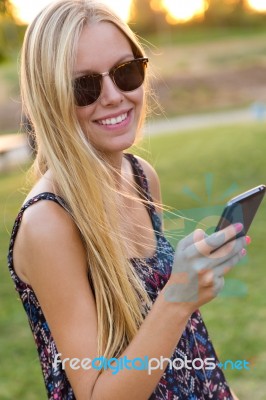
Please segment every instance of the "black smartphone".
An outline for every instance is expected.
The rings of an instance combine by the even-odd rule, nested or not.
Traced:
[[[238,222],[243,224],[243,230],[235,236],[240,237],[246,235],[250,226],[261,203],[265,194],[266,189],[266,185],[259,185],[231,199],[227,204],[224,210],[216,228],[215,232],[225,228],[231,224],[238,223]]]

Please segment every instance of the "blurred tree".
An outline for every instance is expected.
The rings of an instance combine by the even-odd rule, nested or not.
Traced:
[[[157,31],[159,27],[161,31],[162,30],[167,27],[167,23],[165,19],[165,13],[162,8],[160,4],[162,0],[132,0],[131,4],[130,15],[129,23],[132,24],[133,29],[140,34],[153,33]]]
[[[245,24],[246,20],[247,10],[246,5],[246,1],[244,0],[236,0],[233,8],[232,15],[234,22],[238,22],[238,24]]]
[[[228,20],[228,16],[230,15],[232,8],[232,4],[231,0],[230,2],[223,0],[208,0],[208,7],[205,12],[205,21],[210,25],[222,25]]]
[[[247,5],[247,0],[206,0],[208,4],[208,7],[205,12],[205,22],[210,25],[235,26],[254,26],[265,22],[265,16],[261,15],[258,13],[251,13]]]
[[[195,19],[188,21],[185,25],[189,26],[201,24],[205,24],[211,26],[222,26],[227,27],[242,26],[253,27],[265,24],[266,18],[266,14],[262,14],[251,12],[247,5],[247,0],[204,0],[206,5],[204,14],[204,18]],[[135,31],[142,35],[152,33],[156,33],[160,34],[163,31],[174,31],[178,28],[179,30],[181,26],[178,22],[176,25],[169,26],[171,15],[167,11],[165,4],[163,0],[132,0],[129,24],[130,23]],[[181,2],[186,0],[179,0]],[[174,2],[178,0],[172,0]]]
[[[9,0],[0,0],[0,15],[5,17],[9,17],[9,18],[14,20],[14,9],[12,5]]]
[[[11,59],[14,54],[16,54],[21,45],[23,38],[25,30],[25,26],[21,26],[17,25],[15,11],[13,6],[9,0],[0,0],[0,63],[7,60]]]

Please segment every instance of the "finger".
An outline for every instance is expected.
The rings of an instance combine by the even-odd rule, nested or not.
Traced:
[[[214,270],[215,275],[219,276],[224,275],[230,271],[246,254],[246,251],[243,247],[240,251],[231,258],[230,259],[225,261],[219,265],[215,267],[214,266],[213,272]]]
[[[216,275],[213,270],[210,270],[202,274],[198,274],[200,275],[199,280],[201,286],[205,288],[212,288],[214,292],[214,295],[217,296],[219,292],[220,291],[221,291],[224,285],[224,277],[219,275]]]
[[[225,245],[214,254],[210,254],[204,257],[199,257],[197,253],[193,263],[193,271],[198,272],[204,270],[217,268],[218,266],[228,262],[228,265],[234,265],[234,261],[230,260],[238,254],[243,250],[243,248],[247,246],[247,243],[244,237],[241,237]],[[185,251],[187,252],[192,248],[191,247]]]
[[[217,266],[218,265],[228,261],[232,258],[237,254],[244,248],[247,246],[247,241],[246,243],[245,237],[240,237],[226,244],[214,253],[209,255],[210,265],[212,268]]]
[[[208,241],[210,246],[214,248],[210,251],[212,252],[217,251],[220,247],[225,245],[227,242],[232,240],[236,238],[237,234],[243,231],[243,224],[241,223],[237,223],[232,225],[231,225],[224,229],[218,232],[217,231],[218,235],[212,235],[206,240]],[[219,234],[220,232],[221,236]]]
[[[215,274],[214,274],[213,270],[201,270],[198,275],[199,279],[199,283],[202,287],[206,288],[208,287],[212,287],[214,284],[214,278]]]
[[[243,230],[243,225],[239,223],[236,224],[231,225],[224,229],[218,232],[216,232],[211,235],[206,237],[200,241],[196,242],[197,241],[193,242],[194,249],[190,251],[192,255],[196,256],[198,253],[204,256],[209,256],[214,258],[217,257],[221,257],[221,254],[216,254],[220,249],[214,253],[210,253],[214,250],[219,248],[225,244],[229,240],[235,238],[237,233]],[[230,241],[228,244],[230,249],[233,248],[234,244],[232,245]],[[227,254],[228,252],[228,246],[227,248]]]

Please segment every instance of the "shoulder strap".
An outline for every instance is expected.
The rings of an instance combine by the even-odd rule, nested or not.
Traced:
[[[154,228],[156,233],[162,233],[162,224],[161,220],[156,211],[154,203],[150,192],[149,187],[148,181],[142,166],[138,160],[134,155],[129,153],[124,154],[131,164],[133,170],[135,181],[138,186],[140,193],[141,198],[149,202],[147,204],[145,201],[145,205],[151,217]]]
[[[132,167],[135,181],[137,184],[140,191],[140,195],[144,200],[153,201],[150,193],[148,181],[143,169],[142,166],[138,160],[134,155],[129,153],[124,154],[129,161]]]

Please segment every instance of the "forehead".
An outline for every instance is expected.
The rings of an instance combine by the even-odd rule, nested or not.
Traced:
[[[123,32],[112,23],[108,22],[99,22],[84,26],[77,44],[77,55],[74,70],[75,75],[85,71],[103,72],[109,69],[119,61],[123,61],[128,58],[132,58],[133,53],[130,44],[129,40]]]

